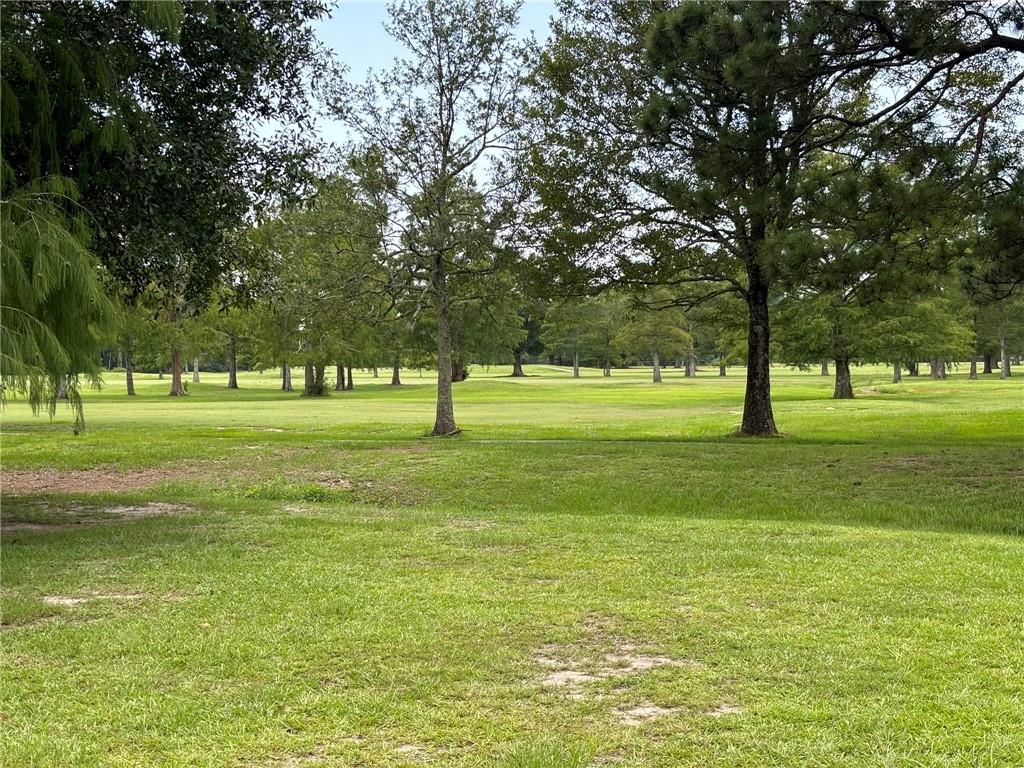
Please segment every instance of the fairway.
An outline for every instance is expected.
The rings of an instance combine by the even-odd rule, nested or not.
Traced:
[[[9,766],[538,766],[1015,766],[1024,762],[1024,392],[1019,379],[911,378],[893,386],[884,367],[854,368],[855,400],[831,400],[832,379],[775,366],[772,376],[779,439],[736,438],[743,398],[743,369],[703,370],[693,379],[670,367],[661,386],[649,384],[649,369],[584,372],[533,364],[523,379],[508,378],[509,368],[475,369],[454,391],[461,436],[426,439],[433,417],[434,375],[404,370],[401,388],[357,370],[354,390],[319,399],[280,392],[275,372],[241,374],[239,391],[225,390],[226,375],[205,373],[186,398],[167,398],[168,381],[136,374],[137,398],[124,396],[122,373],[108,373],[103,391],[85,393],[86,432],[75,437],[66,409],[51,422],[13,401],[4,414],[2,754]]]

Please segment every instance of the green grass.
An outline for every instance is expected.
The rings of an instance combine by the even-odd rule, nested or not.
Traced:
[[[86,400],[87,432],[75,437],[66,411],[50,422],[11,402],[3,418],[4,523],[36,523],[4,532],[0,751],[10,766],[484,766],[490,768],[568,768],[572,766],[1008,766],[1024,764],[1024,386],[1020,380],[912,379],[894,387],[883,368],[855,369],[856,400],[832,402],[829,379],[779,368],[772,375],[779,440],[736,439],[742,401],[742,371],[685,379],[674,369],[660,388],[641,369],[573,380],[565,369],[532,366],[527,379],[509,379],[507,369],[479,370],[456,387],[457,439],[424,439],[433,418],[432,378],[407,371],[400,390],[358,374],[355,391],[317,400],[279,393],[273,373],[243,375],[240,391],[226,391],[223,376],[206,375],[184,400],[166,398],[166,382],[139,376],[139,398],[126,398],[119,375]],[[126,519],[118,509],[153,502],[181,505],[165,514]],[[48,478],[70,492],[13,492],[31,478]]]

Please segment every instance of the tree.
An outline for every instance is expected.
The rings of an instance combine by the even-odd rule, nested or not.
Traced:
[[[588,326],[586,314],[581,303],[567,301],[549,306],[545,317],[541,338],[544,347],[560,356],[566,354],[572,361],[573,378],[580,378],[580,359],[585,347],[584,339]]]
[[[307,145],[311,77],[326,61],[312,31],[312,22],[327,11],[320,2],[268,3],[252,0],[232,4],[208,2],[114,3],[11,3],[2,5],[3,51],[3,196],[6,203],[14,189],[31,189],[46,177],[61,185],[60,209],[73,217],[73,199],[88,214],[89,246],[110,276],[130,295],[140,295],[154,282],[162,289],[169,322],[202,310],[209,291],[237,258],[224,234],[247,223],[255,210],[293,190],[312,148]],[[79,328],[90,328],[90,301],[66,301],[67,314],[82,313]],[[173,357],[172,393],[180,394],[180,350]],[[290,127],[274,134],[260,128],[275,119]]]
[[[689,308],[730,292],[747,303],[747,377],[742,434],[771,435],[777,431],[771,405],[769,298],[783,271],[800,265],[779,260],[780,236],[803,227],[800,191],[805,166],[814,154],[831,149],[871,157],[879,145],[913,131],[917,145],[960,149],[968,130],[983,138],[989,115],[1008,104],[1021,79],[1006,65],[1009,51],[1024,51],[1024,42],[1002,33],[1013,7],[955,3],[922,6],[909,4],[685,3],[671,9],[665,4],[612,0],[595,4],[565,4],[540,67],[531,112],[534,142],[528,165],[537,199],[537,213],[556,272],[575,282],[679,286],[676,302]],[[941,175],[956,161],[971,167],[969,152],[934,152],[933,165]],[[908,84],[898,91],[881,85],[897,76]]]
[[[453,331],[451,278],[492,268],[475,263],[467,266],[494,239],[501,222],[499,201],[507,186],[497,182],[486,185],[475,177],[488,161],[506,148],[510,127],[517,114],[521,44],[515,43],[516,3],[455,0],[448,2],[403,0],[390,6],[389,33],[407,48],[410,57],[397,61],[391,72],[372,78],[365,87],[344,86],[334,100],[335,112],[363,137],[374,161],[363,166],[381,213],[381,237],[390,265],[408,274],[416,290],[430,299],[436,320],[437,388],[436,416],[432,434],[438,436],[458,433],[452,398]]]
[[[617,344],[627,352],[651,356],[653,375],[653,383],[662,383],[660,360],[662,359],[687,354],[692,348],[693,338],[681,327],[687,322],[681,310],[671,307],[659,310],[652,310],[642,304],[633,312],[633,317],[622,329],[617,337]],[[650,297],[656,302],[665,301],[663,297]]]

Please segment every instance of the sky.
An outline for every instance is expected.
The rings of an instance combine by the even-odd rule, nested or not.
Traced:
[[[389,69],[394,59],[404,54],[403,48],[386,33],[383,26],[388,17],[386,2],[341,0],[331,13],[331,17],[316,24],[316,31],[319,38],[348,69],[347,77],[354,81],[362,81],[370,68],[380,71]],[[555,3],[547,0],[527,0],[521,9],[519,32],[524,38],[532,31],[540,41],[549,35],[549,19],[555,12]],[[340,143],[348,134],[337,122],[325,120],[318,127],[325,139]]]

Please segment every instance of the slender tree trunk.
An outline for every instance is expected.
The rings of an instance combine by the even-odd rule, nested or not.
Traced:
[[[685,377],[695,377],[697,374],[697,357],[691,353],[686,357],[686,364]]]
[[[682,368],[682,358],[676,357],[673,361],[673,366],[676,370]],[[689,375],[688,371],[685,375]]]
[[[169,395],[173,397],[179,397],[185,395],[182,379],[182,360],[180,350],[173,349],[171,359],[171,386]]]
[[[908,363],[907,362],[908,372],[911,377],[915,377],[919,376],[919,365],[917,361],[913,361]]]
[[[378,368],[375,364],[372,368],[372,377],[375,378],[379,378],[379,373]]]
[[[135,396],[136,394],[134,383],[132,357],[130,352],[124,355],[126,381],[127,394],[130,396]]]
[[[62,376],[59,381],[56,396],[56,400],[61,401],[65,401],[68,399],[67,390],[67,376]]]
[[[284,363],[281,368],[282,372],[282,381],[281,390],[289,392],[293,391],[291,372],[291,368],[288,363]]]
[[[893,374],[892,383],[897,384],[902,383],[902,368],[901,363],[897,361],[893,363]]]
[[[163,380],[164,378],[164,371],[161,367],[158,371],[158,380]]]
[[[315,384],[318,395],[326,395],[326,388],[325,377],[326,365],[322,364],[317,364],[315,367]]]
[[[751,436],[777,436],[771,400],[770,375],[770,332],[768,306],[768,283],[764,278],[760,266],[752,261],[748,266],[749,287],[746,296],[749,318],[746,386],[741,434]]]
[[[983,374],[993,374],[993,355],[990,353],[986,353],[983,358]]]
[[[193,383],[200,383],[199,359],[194,357],[193,362],[193,377],[192,379]]]
[[[437,320],[437,393],[435,423],[432,430],[433,436],[445,436],[457,434],[459,430],[455,421],[452,388],[451,317],[447,281],[442,256],[436,255],[432,279]]]
[[[978,356],[976,352],[972,352],[970,364],[969,380],[978,380]]]
[[[311,361],[307,361],[304,365],[304,373],[303,396],[314,396],[318,393],[315,392],[315,375],[314,366]]]
[[[229,336],[228,358],[229,374],[228,379],[227,388],[232,389],[238,389],[237,370],[237,335],[232,332]]]
[[[828,377],[831,375],[829,369],[828,361],[824,359],[821,363],[821,368],[820,375],[824,377]]]
[[[522,365],[522,352],[517,350],[513,352],[513,368],[512,377],[523,377],[525,376]]]
[[[947,370],[946,361],[940,358],[937,362],[934,375],[934,378],[938,379],[943,380],[947,378]]]
[[[336,378],[335,391],[344,391],[346,386],[345,375],[345,370],[343,364],[339,363],[336,366]]]
[[[610,360],[606,358],[603,365],[603,377],[611,377],[611,365]]]
[[[849,365],[849,360],[846,358],[835,358],[835,365],[836,372],[835,379],[834,399],[853,399],[854,395],[852,387],[852,383]]]
[[[653,383],[662,383],[662,378],[659,354],[655,351],[652,356],[653,372]]]
[[[351,392],[354,388],[353,370],[351,365],[346,366],[347,374],[346,390]]]
[[[573,355],[573,378],[579,378],[580,376],[579,354],[578,350],[574,350]]]
[[[719,376],[724,378],[727,374],[727,365],[723,359],[719,364]]]
[[[1001,360],[1000,379],[1006,379],[1012,377],[1010,357],[1007,346],[1005,333],[1001,333],[1000,338],[1000,356]]]
[[[392,368],[391,386],[401,386],[400,371],[400,357],[396,354]]]

